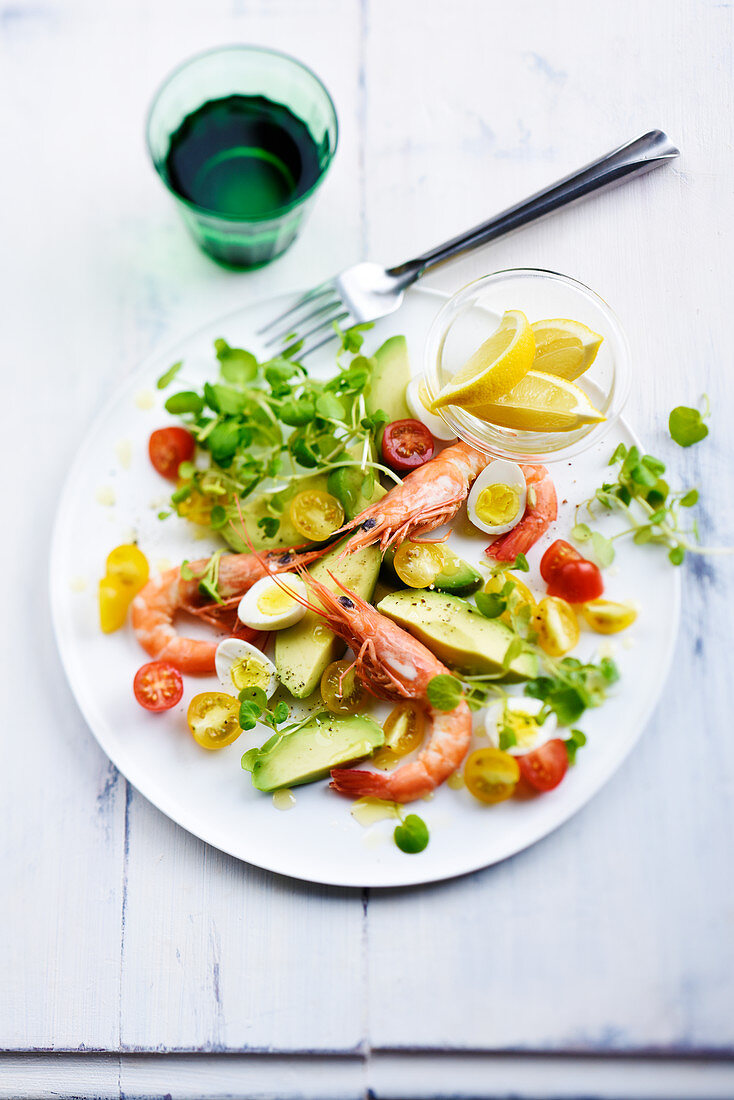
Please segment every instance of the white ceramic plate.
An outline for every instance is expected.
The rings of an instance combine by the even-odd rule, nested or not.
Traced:
[[[163,812],[192,833],[225,852],[269,870],[315,882],[345,886],[400,886],[448,878],[490,865],[534,843],[570,817],[608,780],[638,739],[663,688],[673,652],[679,616],[679,577],[657,550],[619,540],[616,565],[606,572],[606,596],[638,602],[639,620],[625,634],[609,640],[585,631],[577,653],[590,657],[612,647],[622,675],[616,694],[580,722],[589,740],[559,788],[532,800],[483,806],[462,789],[440,788],[433,799],[412,805],[430,827],[430,845],[421,855],[404,855],[391,840],[395,822],[381,821],[365,829],[350,816],[350,802],[329,789],[326,781],[294,789],[295,805],[287,812],[276,810],[270,797],[254,790],[239,761],[244,750],[266,737],[244,734],[233,745],[214,753],[200,749],[187,731],[184,712],[192,695],[215,685],[215,678],[186,678],[183,703],[165,714],[150,714],[138,706],[131,691],[134,672],[147,659],[129,628],[104,637],[98,627],[97,584],[109,549],[136,536],[153,569],[205,554],[215,543],[194,540],[188,524],[174,516],[161,523],[156,514],[165,505],[169,487],[150,466],[146,449],[150,431],[172,420],[162,408],[167,392],[156,391],[155,381],[174,360],[185,359],[174,389],[198,386],[215,372],[212,340],[223,335],[232,345],[257,348],[251,335],[280,305],[272,300],[222,318],[164,353],[151,357],[121,388],[92,426],[72,467],[59,506],[51,554],[51,589],[54,626],[64,667],[81,710],[102,748],[131,783]],[[529,556],[535,567],[550,540],[569,535],[575,503],[587,498],[604,479],[608,455],[620,440],[630,445],[635,439],[623,423],[609,439],[574,462],[551,465],[560,503],[559,521]],[[368,334],[367,351],[397,332],[407,335],[414,371],[418,371],[426,332],[443,299],[433,292],[412,291],[401,309]],[[452,547],[471,562],[483,558],[486,536],[452,535]],[[333,350],[328,349],[312,367],[314,374],[333,365]],[[535,572],[529,578],[538,591],[544,591]]]

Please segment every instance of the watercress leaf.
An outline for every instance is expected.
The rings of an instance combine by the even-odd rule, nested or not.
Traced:
[[[440,674],[429,681],[427,687],[427,696],[432,707],[442,711],[452,711],[457,707],[463,696],[462,686],[457,678],[449,674]]]
[[[609,465],[614,465],[621,461],[626,457],[627,449],[624,444],[620,443],[615,450],[609,460]]]
[[[504,751],[517,744],[517,737],[513,729],[509,726],[503,726],[499,733],[499,748]]]
[[[273,718],[276,724],[282,724],[289,716],[289,709],[288,705],[284,700],[280,700],[276,705],[273,711]]]
[[[615,683],[619,680],[620,676],[618,668],[614,660],[609,657],[604,657],[600,662],[599,669],[605,681],[609,684]]]
[[[685,551],[681,546],[677,545],[670,549],[668,556],[671,563],[676,566],[681,565],[685,557]]]
[[[315,407],[317,415],[326,419],[334,419],[342,421],[344,417],[344,408],[341,401],[335,396],[329,393],[322,393],[316,398]]]
[[[418,816],[414,814],[409,814],[400,825],[396,826],[394,832],[394,841],[398,848],[406,854],[416,854],[421,852],[427,847],[429,840],[429,831],[424,821]]]
[[[258,686],[252,686],[243,689],[239,692],[238,697],[241,703],[247,702],[258,707],[260,711],[267,708],[267,696],[264,690]]]
[[[159,377],[156,384],[157,389],[161,390],[167,387],[177,375],[183,365],[183,360],[180,360],[175,363]]]
[[[232,387],[216,383],[214,384],[206,383],[204,389],[207,404],[214,411],[226,416],[237,416],[244,412],[250,402],[247,396]]]
[[[499,595],[505,599],[508,600],[516,588],[516,582],[512,579],[508,579],[503,585],[500,591]],[[508,601],[511,603],[517,601]]]
[[[240,425],[234,420],[228,419],[218,422],[207,438],[207,445],[214,461],[223,468],[229,466],[236,453],[240,440]]]
[[[644,525],[636,530],[633,536],[634,543],[638,545],[644,545],[650,542],[653,536],[652,528],[648,525]]]
[[[177,505],[190,496],[193,488],[193,484],[189,483],[181,486],[172,492],[171,497],[171,503]]]
[[[612,505],[609,492],[604,489],[597,489],[595,492],[596,499],[606,508],[611,509]]]
[[[594,554],[600,567],[605,568],[609,566],[613,563],[615,556],[615,551],[613,543],[599,532],[595,531],[591,533],[591,541]]]
[[[298,435],[294,434],[289,442],[289,448],[293,458],[298,464],[306,468],[314,468],[320,463],[317,455],[302,435]]]
[[[483,592],[476,593],[476,604],[477,608],[483,616],[489,619],[493,619],[499,617],[505,610],[507,606],[507,600],[497,593],[488,594]]]
[[[660,508],[650,515],[648,520],[650,524],[658,524],[664,521],[669,511],[665,508]]]
[[[242,729],[254,729],[258,722],[260,715],[260,711],[253,711],[251,703],[242,703],[240,707],[239,723]]]
[[[225,508],[220,505],[215,505],[211,510],[209,524],[215,530],[219,530],[227,523],[227,514]]]
[[[708,435],[709,429],[703,422],[702,416],[699,410],[684,406],[678,406],[671,411],[669,418],[669,431],[672,439],[682,447],[688,447],[703,439]]]
[[[296,427],[302,426],[312,421],[316,413],[314,398],[310,395],[303,395],[299,397],[287,397],[277,406],[277,414],[282,422],[289,426]]]
[[[263,531],[265,537],[269,539],[274,538],[278,531],[280,526],[280,522],[277,518],[267,516],[260,518],[257,522],[257,527]]]
[[[214,341],[215,351],[220,364],[221,375],[227,381],[233,384],[243,386],[255,379],[258,371],[258,362],[255,356],[247,350],[229,346],[226,340],[219,338]]]
[[[591,528],[586,523],[581,523],[575,525],[571,532],[571,535],[574,541],[582,543],[588,541],[592,536]]]
[[[693,506],[698,502],[699,494],[696,489],[691,489],[682,496],[680,500],[680,505],[687,508]]]
[[[530,567],[526,557],[523,553],[518,554],[513,563],[509,564],[509,568],[515,570],[523,572],[529,572]]]
[[[555,681],[550,677],[542,676],[526,682],[524,690],[525,695],[530,697],[539,699],[542,701],[546,699],[554,689]]]
[[[581,716],[586,708],[586,704],[580,691],[575,687],[567,687],[553,690],[545,700],[557,716],[559,724],[570,726]]]
[[[652,508],[658,508],[664,504],[669,494],[669,487],[667,482],[662,479],[658,479],[654,486],[650,489],[645,498]]]
[[[664,473],[666,468],[665,464],[662,461],[651,455],[647,454],[642,457],[642,463],[644,466],[658,477]]]
[[[631,481],[638,485],[647,488],[653,488],[657,482],[658,478],[657,474],[648,469],[641,461],[631,468],[629,475]]]
[[[165,410],[174,415],[180,415],[188,413],[199,415],[202,411],[204,406],[204,402],[201,396],[193,391],[183,391],[169,397],[165,403]]]
[[[180,568],[180,572],[181,578],[185,580],[190,581],[194,579],[194,574],[190,567],[188,560],[184,560]]]

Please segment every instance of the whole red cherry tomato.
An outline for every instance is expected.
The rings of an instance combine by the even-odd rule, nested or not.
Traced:
[[[571,604],[582,604],[599,598],[604,590],[603,580],[599,568],[593,563],[585,559],[577,561],[569,561],[558,570],[548,587],[548,595],[562,598]]]
[[[149,454],[151,461],[157,472],[168,479],[176,480],[180,464],[191,459],[195,450],[195,441],[193,435],[183,427],[172,426],[152,431],[149,442]]]
[[[155,661],[143,665],[137,672],[134,679],[133,687],[136,701],[147,710],[158,712],[169,709],[179,702],[183,694],[183,680],[180,672],[170,663],[162,661]]]
[[[604,591],[603,579],[599,568],[592,562],[582,557],[573,546],[563,540],[556,540],[546,551],[541,559],[540,568],[541,575],[548,584],[548,595],[561,598],[570,603],[584,603],[598,598]]]
[[[402,419],[388,424],[384,430],[381,447],[383,460],[396,471],[409,471],[418,467],[429,461],[434,456],[434,440],[426,426],[416,419]]]
[[[544,553],[540,563],[540,572],[543,579],[546,583],[550,583],[562,566],[571,561],[583,560],[581,556],[571,544],[564,540],[558,539],[553,542]]]
[[[516,757],[520,770],[521,776],[533,787],[539,791],[550,791],[559,785],[568,768],[568,756],[565,744],[561,739],[552,739],[530,753]]]

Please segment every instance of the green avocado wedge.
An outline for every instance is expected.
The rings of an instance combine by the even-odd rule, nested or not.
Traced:
[[[275,665],[280,682],[296,698],[306,698],[317,688],[322,675],[328,664],[340,657],[346,649],[345,643],[331,632],[316,612],[308,610],[298,623],[277,632],[275,643]],[[332,591],[339,592],[338,586],[329,574],[337,578],[347,588],[369,602],[372,596],[380,567],[380,552],[376,546],[368,547],[341,558],[343,542],[331,549],[309,569],[310,574]],[[319,602],[310,593],[309,598],[315,605]]]
[[[419,640],[450,668],[469,674],[497,674],[503,672],[503,658],[510,644],[517,637],[512,630],[498,619],[488,619],[464,600],[452,595],[430,590],[416,590],[412,589],[393,593],[380,601],[376,609],[390,618]],[[538,662],[534,654],[525,652],[512,661],[502,678],[509,683],[535,678],[538,674]]]
[[[374,354],[375,364],[365,402],[367,413],[373,413],[381,409],[388,416],[388,422],[412,417],[405,399],[405,392],[411,377],[411,372],[406,340],[404,336],[398,335],[390,338],[381,345]]]
[[[260,748],[252,748],[242,756],[242,769],[252,772],[252,785],[260,791],[268,792],[311,782],[326,777],[332,768],[347,765],[369,756],[384,743],[384,731],[371,717],[361,715],[336,716],[323,712],[316,715],[305,725],[289,733],[276,733]]]

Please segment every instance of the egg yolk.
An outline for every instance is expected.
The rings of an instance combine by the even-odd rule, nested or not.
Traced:
[[[269,676],[268,671],[262,663],[253,657],[248,655],[235,660],[231,667],[230,676],[235,687],[238,691],[252,687],[259,687],[266,691],[269,683]]]
[[[273,585],[260,594],[257,600],[257,608],[262,614],[270,617],[274,617],[288,611],[292,610],[295,601],[292,596],[277,585]]]
[[[502,483],[496,483],[488,486],[479,494],[476,505],[476,513],[479,519],[488,524],[493,526],[506,523],[515,518],[518,512],[520,497],[517,489]]]
[[[503,727],[510,730],[515,737],[515,743],[518,748],[530,748],[536,740],[539,726],[533,717],[516,711],[505,711],[503,722]]]

